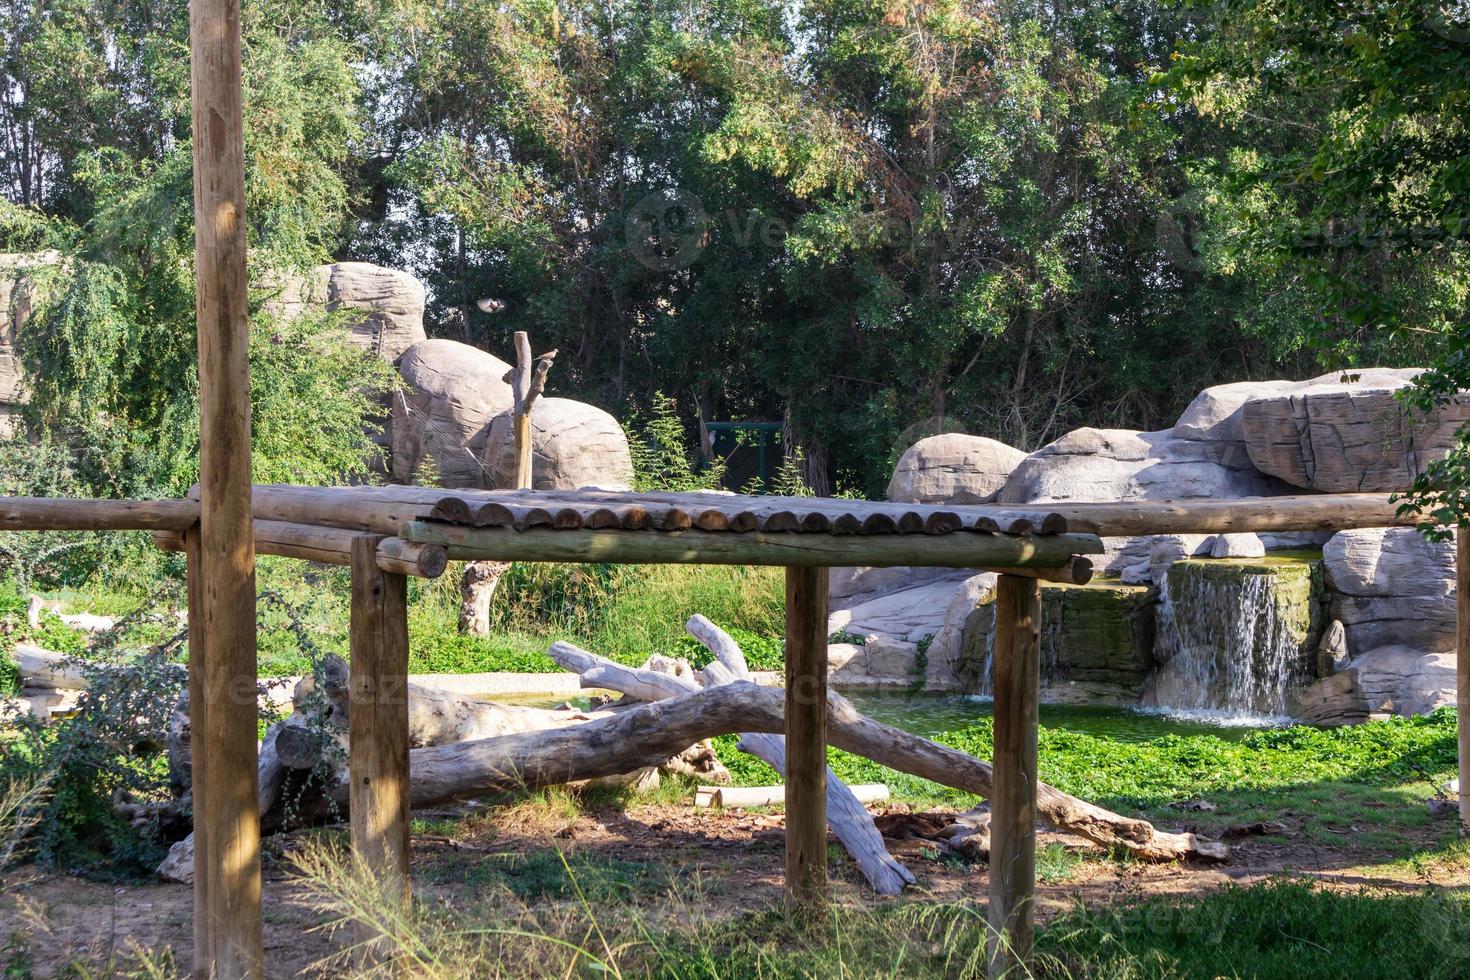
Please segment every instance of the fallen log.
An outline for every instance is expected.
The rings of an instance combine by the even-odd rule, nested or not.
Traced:
[[[780,805],[784,803],[784,785],[741,787],[699,786],[694,801],[697,808],[751,808]],[[860,803],[865,804],[888,801],[891,795],[886,784],[849,784],[848,788]]]

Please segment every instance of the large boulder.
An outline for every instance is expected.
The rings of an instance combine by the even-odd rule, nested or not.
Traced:
[[[1171,429],[1155,432],[1082,428],[1069,433],[1027,457],[1010,476],[999,498],[1001,503],[1022,504],[1072,500],[1144,500],[1268,496],[1286,492],[1291,488],[1250,468],[1239,468],[1238,458],[1222,451],[1225,441],[1192,437],[1213,430],[1202,425],[1184,439]],[[1173,558],[1159,555],[1155,535],[1130,538],[1105,538],[1100,568],[1129,582],[1154,582]],[[1194,554],[1210,545],[1205,536],[1167,536],[1169,549],[1180,551],[1179,558]]]
[[[1293,712],[1294,716],[1312,724],[1331,726],[1358,723],[1382,716],[1423,714],[1455,702],[1456,670],[1454,653],[1436,653],[1399,645],[1391,645],[1373,649],[1354,657],[1346,668],[1314,684],[1302,693]]]
[[[898,462],[888,487],[887,496],[890,501],[908,503],[984,504],[993,501],[998,495],[1010,474],[1027,455],[1021,451],[993,439],[957,433],[947,433],[922,439],[906,450]]]
[[[309,308],[364,310],[366,315],[348,320],[349,339],[356,345],[391,362],[426,337],[423,320],[426,296],[423,284],[409,273],[364,262],[340,262],[316,267],[306,277],[292,279],[283,286],[280,295],[268,303],[268,308],[287,316],[299,315]]]
[[[1211,447],[1203,441],[1178,437],[1173,430],[1142,432],[1128,430],[1084,428],[1072,431],[1027,457],[1009,477],[998,499],[1007,504],[1073,500],[1123,500],[1261,496],[1283,493],[1284,489],[1280,483],[1252,470],[1223,465],[1211,459]]]
[[[1378,647],[1403,646],[1426,651],[1446,651],[1455,647],[1455,548],[1453,542],[1433,543],[1411,528],[1349,530],[1334,535],[1323,548],[1328,586],[1333,590],[1333,615],[1345,625],[1348,655],[1355,657]]]
[[[1394,397],[1420,373],[1420,369],[1367,369],[1359,371],[1327,375],[1246,401],[1241,410],[1241,425],[1249,458],[1257,469],[1299,488],[1330,492],[1405,490],[1428,463],[1444,455],[1460,425],[1470,419],[1470,395],[1462,395],[1428,416],[1416,415]]]
[[[1198,444],[1204,458],[1232,469],[1254,469],[1246,444],[1243,420],[1243,410],[1246,403],[1254,399],[1285,394],[1299,387],[1299,383],[1283,380],[1232,382],[1203,389],[1185,409],[1172,430],[1176,438]]]
[[[538,490],[571,489],[592,485],[631,485],[633,477],[631,456],[625,432],[613,416],[594,406],[565,398],[541,397],[534,402],[531,418],[533,463],[533,487]],[[513,415],[507,412],[494,417],[485,444],[484,459],[492,487],[506,489],[515,487],[516,467]]]
[[[406,386],[394,394],[391,423],[391,474],[399,483],[434,482],[446,488],[489,489],[493,485],[484,454],[493,418],[512,407],[514,399],[510,386],[503,380],[511,366],[485,351],[452,340],[432,339],[414,344],[394,362]],[[432,459],[431,472],[422,472]]]
[[[32,296],[28,275],[35,268],[60,263],[60,254],[54,251],[0,254],[0,437],[9,437],[15,434],[18,424],[20,406],[27,400],[22,366],[18,348],[21,336],[32,309]]]

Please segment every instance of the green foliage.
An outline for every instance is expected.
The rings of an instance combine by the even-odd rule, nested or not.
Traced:
[[[684,492],[719,488],[722,468],[718,463],[707,466],[702,464],[697,454],[686,446],[684,426],[678,415],[678,405],[674,399],[655,392],[647,419],[635,414],[625,423],[634,472],[634,489],[642,492],[655,491]]]
[[[751,670],[780,672],[785,670],[784,644],[781,638],[756,634],[748,630],[736,627],[725,630],[740,647]],[[712,653],[691,636],[680,637],[676,646],[669,653],[685,658],[696,668],[702,668],[714,659]]]
[[[168,720],[186,682],[185,671],[177,662],[183,635],[156,644],[157,626],[169,617],[162,611],[139,615],[107,635],[87,659],[75,661],[89,680],[73,714],[45,726],[27,717],[9,724],[0,743],[0,771],[9,779],[44,780],[50,789],[40,808],[29,845],[42,866],[75,868],[112,878],[149,876],[166,850],[151,827],[135,826],[114,810],[115,801],[130,798],[144,802],[168,799],[168,766],[159,750],[167,741]]]

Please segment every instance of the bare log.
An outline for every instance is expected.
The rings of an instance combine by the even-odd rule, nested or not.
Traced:
[[[347,529],[269,520],[256,520],[254,524],[255,544],[258,553],[282,556],[329,564],[350,565],[352,541],[358,534]],[[436,578],[447,568],[447,553],[442,547],[408,542],[396,537],[385,537],[378,543],[377,564],[382,571],[425,578]],[[183,535],[168,531],[154,531],[153,538],[155,546],[165,551],[183,551]]]
[[[828,743],[892,768],[988,798],[993,791],[992,765],[960,751],[870,719],[858,712],[847,699],[835,693],[829,694]],[[1195,834],[1160,831],[1146,820],[1125,817],[1072,796],[1043,783],[1038,783],[1038,812],[1041,819],[1054,826],[1080,835],[1103,846],[1122,848],[1147,861],[1168,861],[1188,858],[1224,860],[1229,850],[1221,843],[1199,839]],[[752,696],[750,722],[741,732],[785,732],[781,692],[757,687],[758,694]],[[725,656],[705,668],[706,673],[728,680],[724,659],[732,659],[728,646],[722,646]],[[713,624],[699,616],[706,626],[695,625],[690,631],[703,642]],[[611,673],[604,675],[605,686],[614,687]]]
[[[875,890],[881,894],[896,894],[916,880],[913,874],[888,852],[881,835],[863,803],[846,783],[828,766],[826,772],[826,801],[827,821]],[[704,616],[696,614],[686,624],[686,629],[717,657],[705,670],[706,685],[722,686],[749,679],[748,664],[737,642]],[[786,778],[786,742],[784,736],[758,732],[743,732],[738,748],[761,759]],[[783,720],[790,706],[783,705]]]
[[[11,530],[87,531],[122,530],[159,530],[182,531],[199,520],[199,503],[186,500],[141,500],[5,497],[0,499],[0,528]]]

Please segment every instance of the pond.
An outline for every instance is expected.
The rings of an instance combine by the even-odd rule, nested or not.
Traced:
[[[1064,729],[1126,742],[1144,742],[1167,735],[1188,736],[1206,734],[1232,740],[1258,728],[1290,723],[1283,719],[1256,719],[1237,716],[1175,715],[1149,710],[1072,705],[1041,704],[1040,723],[1046,727]],[[992,714],[992,702],[987,698],[967,695],[858,692],[844,692],[859,711],[874,719],[924,737],[930,737],[966,726]]]

